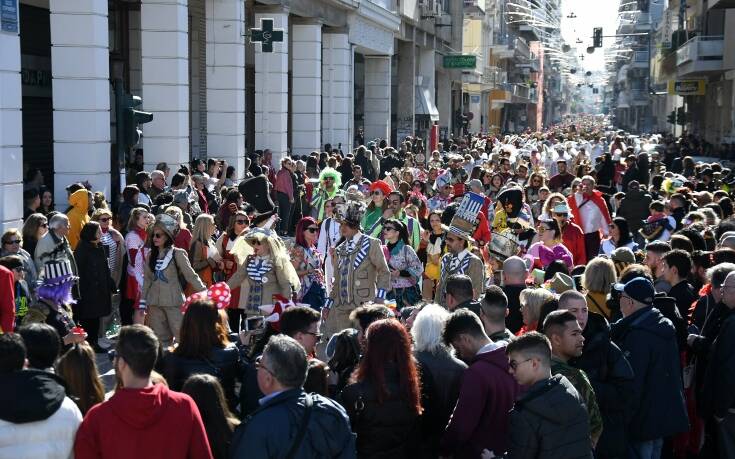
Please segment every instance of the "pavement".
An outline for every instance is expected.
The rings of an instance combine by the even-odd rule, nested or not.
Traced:
[[[111,361],[107,353],[96,354],[96,360],[97,368],[104,385],[106,394],[114,389],[116,381],[115,374]],[[112,347],[114,347],[114,341],[111,341]]]

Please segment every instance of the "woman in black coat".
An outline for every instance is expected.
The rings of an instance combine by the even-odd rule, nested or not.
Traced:
[[[80,298],[72,308],[74,318],[85,330],[87,334],[87,340],[97,353],[106,352],[98,345],[98,340],[101,318],[111,313],[111,296],[115,289],[114,282],[111,277],[104,246],[100,244],[101,232],[99,222],[88,222],[82,229],[80,233],[80,241],[74,253],[74,257],[78,268]]]

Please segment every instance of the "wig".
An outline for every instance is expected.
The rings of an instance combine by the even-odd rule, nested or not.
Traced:
[[[53,278],[48,283],[46,282],[42,283],[42,285],[38,287],[37,292],[38,298],[46,300],[56,305],[67,305],[76,303],[71,294],[72,288],[74,284],[75,280],[71,278],[58,284]]]
[[[334,185],[335,189],[341,189],[342,184],[341,179],[341,173],[334,169],[329,167],[326,167],[320,172],[319,177],[319,183],[323,183],[326,178],[332,178],[334,181]]]

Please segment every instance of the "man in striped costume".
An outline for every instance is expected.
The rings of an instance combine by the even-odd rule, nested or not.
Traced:
[[[353,310],[368,301],[383,302],[387,291],[390,287],[390,272],[379,240],[361,232],[360,222],[365,211],[365,204],[357,201],[351,201],[341,205],[335,211],[335,218],[340,224],[340,232],[344,241],[336,247],[333,263],[334,269],[334,283],[322,312],[325,320],[324,333],[328,337],[350,326],[349,314]]]

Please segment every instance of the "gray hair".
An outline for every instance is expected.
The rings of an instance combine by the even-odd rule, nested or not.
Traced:
[[[526,273],[529,271],[525,261],[521,258],[517,256],[512,256],[503,261],[503,272],[509,272],[515,274],[519,274]]]
[[[307,355],[305,349],[294,339],[285,335],[274,335],[269,340],[263,352],[263,357],[267,360],[268,368],[277,381],[283,386],[289,388],[301,388],[306,379],[308,365],[307,360]]]
[[[165,174],[163,171],[159,170],[155,170],[151,172],[151,178],[159,177],[160,178],[165,178]]]
[[[411,333],[414,343],[414,350],[418,352],[425,351],[433,354],[437,354],[447,349],[443,341],[442,334],[445,323],[450,314],[446,309],[437,304],[426,304],[417,315],[411,328]]]
[[[67,225],[69,221],[68,217],[64,214],[60,213],[52,216],[48,223],[50,229],[58,229],[63,226]]]
[[[727,262],[725,263],[721,263],[708,269],[706,275],[707,280],[711,283],[713,288],[720,287],[722,286],[728,274],[735,271],[735,264]]]
[[[559,305],[559,309],[567,309],[568,303],[575,300],[586,302],[587,301],[585,297],[581,292],[574,290],[567,290],[562,293],[559,297],[558,301]]]

